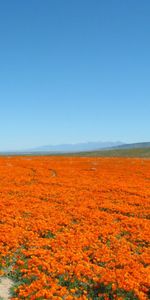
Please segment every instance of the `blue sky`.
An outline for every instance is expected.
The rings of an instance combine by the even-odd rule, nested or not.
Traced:
[[[23,1],[17,0],[0,1],[0,150],[19,149],[50,144],[71,143],[90,141],[113,141],[120,140],[126,142],[150,141],[150,17],[150,0],[128,0],[124,1],[116,0],[30,0]]]

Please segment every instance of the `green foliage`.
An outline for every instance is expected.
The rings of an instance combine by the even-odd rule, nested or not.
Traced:
[[[88,299],[99,300],[104,300],[106,295],[109,299],[110,300],[114,300],[118,298],[118,297],[122,297],[125,300],[138,300],[139,298],[135,295],[133,291],[126,291],[123,289],[118,289],[114,291],[112,288],[112,284],[105,285],[104,283],[96,283],[92,280],[87,278],[87,282],[83,282],[79,280],[75,277],[69,279],[69,275],[63,274],[58,277],[60,286],[64,286],[69,290],[76,288],[76,291],[74,295],[77,298],[83,294],[85,290],[87,293],[87,297]]]
[[[40,236],[43,238],[47,238],[47,239],[51,238],[55,238],[55,234],[53,234],[49,229],[48,231],[40,233]]]

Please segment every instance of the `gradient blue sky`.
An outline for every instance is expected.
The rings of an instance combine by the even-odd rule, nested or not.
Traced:
[[[120,140],[126,142],[150,141],[150,0],[130,0],[123,1],[117,0],[41,0],[6,0],[0,2],[0,150],[19,149],[50,144],[73,143],[84,141],[113,141]]]

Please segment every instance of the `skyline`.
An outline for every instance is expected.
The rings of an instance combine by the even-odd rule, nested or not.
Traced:
[[[28,0],[23,2],[6,0],[0,3],[0,35],[1,39],[0,64],[0,151],[9,150],[19,150],[47,145],[72,144],[83,142],[108,141],[114,142],[119,140],[125,143],[150,142],[149,130],[150,126],[149,116],[150,106],[150,41],[149,37],[150,29],[150,2],[146,0],[142,3],[138,0],[122,2],[118,0],[113,1],[85,0],[57,0],[53,1]]]

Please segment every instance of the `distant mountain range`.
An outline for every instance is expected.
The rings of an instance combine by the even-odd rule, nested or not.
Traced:
[[[30,150],[32,152],[42,152],[47,153],[45,152],[52,153],[70,153],[75,152],[90,151],[104,149],[113,148],[111,147],[116,147],[120,146],[124,144],[123,142],[118,141],[116,142],[89,142],[85,143],[69,144],[52,145],[48,145],[35,148]]]
[[[3,155],[32,155],[36,155],[41,154],[39,155],[54,154],[77,153],[83,152],[100,151],[104,150],[129,149],[135,149],[150,148],[150,142],[136,143],[134,143],[126,144],[120,141],[115,141],[117,142],[90,142],[84,143],[70,144],[50,145],[43,146],[25,150],[19,151],[1,151],[0,154]]]

